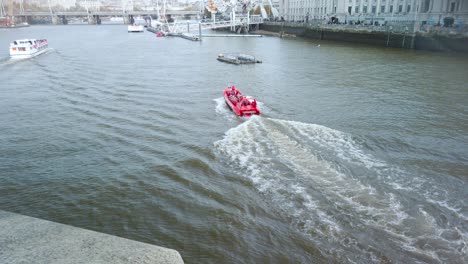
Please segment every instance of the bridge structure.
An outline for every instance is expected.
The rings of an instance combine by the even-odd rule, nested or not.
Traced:
[[[152,15],[159,15],[160,13],[158,10],[144,11],[93,11],[54,11],[50,12],[44,11],[28,11],[16,14],[18,16],[35,16],[39,17],[42,16],[72,16],[76,17],[81,16],[95,15],[104,16],[114,16],[131,15],[135,16]],[[165,13],[167,15],[196,15],[203,13],[199,10],[195,11],[175,10],[166,10]]]
[[[175,33],[193,33],[202,30],[225,28],[229,28],[233,31],[240,33],[243,31],[248,33],[250,26],[262,24],[265,20],[259,15],[251,15],[232,12],[229,20],[220,20],[216,21],[216,16],[212,16],[212,19],[208,20],[193,21],[175,20],[175,22],[167,23],[167,16],[173,16],[177,17],[184,16],[200,16],[204,14],[198,11],[164,10],[162,17],[159,10],[147,11],[131,11],[53,11],[49,12],[45,11],[24,11],[15,15],[18,17],[23,17],[27,21],[27,17],[52,17],[53,24],[67,24],[68,19],[79,17],[88,17],[88,24],[100,24],[100,17],[123,17],[125,22],[130,23],[133,17],[142,17],[151,16],[156,17],[160,20],[166,20],[165,26],[168,31]]]
[[[44,11],[25,11],[18,13],[14,14],[15,17],[20,17],[27,21],[33,17],[51,17],[53,24],[67,24],[71,18],[88,17],[88,24],[100,24],[101,18],[104,17],[123,17],[126,23],[131,23],[134,17],[144,16],[155,16],[159,18],[161,16],[197,16],[203,14],[198,10],[190,11],[182,10],[165,10],[162,12],[158,10],[140,11],[123,10],[121,11],[117,10],[113,11],[90,11],[92,10],[84,11],[51,11],[50,12]]]

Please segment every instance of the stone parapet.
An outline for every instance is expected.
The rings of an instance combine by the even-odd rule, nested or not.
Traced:
[[[50,264],[87,263],[137,263],[142,264],[147,263],[182,264],[183,260],[178,252],[174,250],[148,244],[84,229],[26,216],[0,210],[0,263],[14,264],[19,263],[46,263]]]

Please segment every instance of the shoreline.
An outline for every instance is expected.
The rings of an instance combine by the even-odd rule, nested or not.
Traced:
[[[438,32],[419,32],[411,33],[404,31],[390,30],[386,31],[381,27],[360,28],[356,27],[352,28],[327,26],[321,27],[312,27],[311,25],[273,22],[267,22],[260,25],[260,29],[252,32],[259,34],[270,36],[285,37],[302,37],[311,39],[354,43],[386,47],[445,52],[453,52],[468,53],[468,34],[450,34],[452,33],[441,34]]]

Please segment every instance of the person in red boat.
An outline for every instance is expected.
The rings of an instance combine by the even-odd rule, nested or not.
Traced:
[[[232,86],[231,89],[231,95],[236,96],[239,94],[239,91],[235,89],[235,86]]]
[[[240,100],[241,101],[241,105],[244,106],[246,106],[250,104],[249,100],[244,96],[242,96]]]

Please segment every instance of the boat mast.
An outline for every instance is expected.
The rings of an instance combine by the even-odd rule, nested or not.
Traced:
[[[161,17],[160,18],[160,13],[159,0],[156,0],[156,4],[157,14],[158,18],[157,16],[157,21],[160,21]]]
[[[124,19],[125,21],[125,15],[126,7],[125,9],[126,1],[125,0],[121,0],[122,7],[122,11]]]
[[[89,4],[87,0],[85,2],[85,6],[87,13],[88,19],[88,23],[90,23],[90,19]]]
[[[4,17],[6,16],[6,12],[4,6],[3,0],[0,0],[0,17]]]
[[[52,23],[54,23],[54,16],[51,3],[50,0],[48,0],[48,5],[50,13]],[[89,18],[89,13],[88,16]]]

